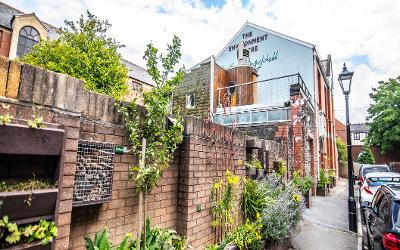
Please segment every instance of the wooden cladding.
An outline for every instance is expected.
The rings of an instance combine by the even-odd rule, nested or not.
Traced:
[[[225,107],[228,106],[236,106],[251,105],[256,103],[257,99],[257,84],[246,84],[248,83],[257,81],[257,74],[254,68],[250,66],[239,66],[226,70],[219,66],[215,64],[214,73],[214,107],[221,106]],[[233,81],[235,85],[235,90],[231,96],[228,96],[226,90],[222,90],[218,91],[219,87],[220,88],[228,87],[229,82]]]

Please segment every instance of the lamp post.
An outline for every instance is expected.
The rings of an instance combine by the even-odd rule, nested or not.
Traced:
[[[353,169],[352,152],[351,137],[350,132],[349,109],[349,96],[351,89],[352,75],[353,77],[354,72],[348,71],[345,62],[343,66],[343,71],[339,75],[338,80],[345,98],[346,112],[346,122],[347,142],[348,164],[348,179],[349,185],[348,210],[349,226],[349,230],[355,232],[357,231],[356,206],[356,203],[354,197],[354,178]]]

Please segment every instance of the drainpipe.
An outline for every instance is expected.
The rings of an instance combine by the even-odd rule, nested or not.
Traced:
[[[214,97],[214,73],[215,61],[215,57],[213,56],[211,56],[210,63],[210,98],[210,110],[209,114],[210,116],[210,120],[213,121]]]

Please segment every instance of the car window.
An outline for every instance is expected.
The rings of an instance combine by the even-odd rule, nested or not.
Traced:
[[[363,172],[363,176],[364,176],[369,173],[378,172],[389,172],[388,168],[386,167],[380,166],[382,167],[371,167],[365,168]]]
[[[383,184],[392,183],[399,183],[400,181],[400,177],[371,177],[366,179],[368,186],[374,187],[375,186],[382,186]]]
[[[385,222],[387,222],[389,220],[390,208],[389,210],[390,199],[387,195],[382,201],[379,207],[379,218],[380,218]]]
[[[372,202],[372,209],[377,215],[378,213],[379,207],[382,201],[383,196],[383,192],[379,191],[375,194],[375,195]]]

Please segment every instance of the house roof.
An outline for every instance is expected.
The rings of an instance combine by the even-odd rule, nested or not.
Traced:
[[[355,124],[350,124],[350,131],[353,132],[368,132],[368,125],[365,123],[357,123]]]
[[[2,26],[6,28],[11,30],[12,28],[12,22],[14,17],[17,16],[22,16],[27,14],[22,11],[8,5],[2,2],[0,2],[0,26]],[[57,33],[58,29],[54,26],[44,22],[39,19],[39,20],[42,24],[48,31],[48,36],[52,38],[53,38],[57,37]],[[35,15],[35,17],[36,17],[35,13],[30,13],[31,15]]]
[[[134,79],[136,79],[144,83],[148,84],[152,86],[155,86],[155,83],[151,77],[148,73],[147,70],[125,59],[122,59],[122,61],[128,69],[128,76]]]
[[[263,27],[250,22],[246,22],[241,28],[232,38],[227,44],[220,52],[216,57],[218,58],[233,41],[237,35],[241,33],[247,26],[251,26],[252,27],[274,35],[282,38],[296,43],[309,48],[313,49],[315,46],[312,44],[292,37]]]

